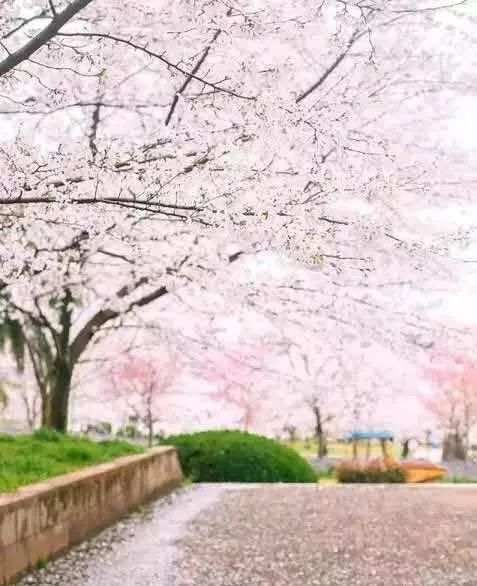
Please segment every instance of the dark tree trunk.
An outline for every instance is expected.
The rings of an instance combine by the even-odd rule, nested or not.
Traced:
[[[404,459],[408,457],[409,453],[409,447],[410,439],[405,439],[402,444],[401,458]]]
[[[322,430],[321,432],[317,433],[318,449],[318,454],[319,458],[323,458],[327,456],[328,452],[326,437]]]
[[[443,457],[442,455],[444,461],[461,460],[465,460],[467,455],[465,447],[464,442],[460,434],[456,433],[452,433],[447,435],[444,439],[443,446]]]
[[[70,290],[66,289],[59,308],[59,329],[54,334],[54,359],[50,362],[45,383],[46,388],[42,392],[43,401],[42,418],[42,425],[56,430],[63,433],[67,432],[69,402],[73,367],[73,362],[71,358],[70,337],[72,319],[72,305],[73,299]]]
[[[154,420],[152,414],[148,414],[146,423],[147,429],[147,435],[148,447],[152,447],[153,443],[154,435]]]
[[[72,371],[67,359],[63,359],[56,362],[54,371],[49,382],[49,387],[45,395],[47,399],[43,401],[42,410],[42,426],[57,430],[63,433],[67,432],[69,403],[71,384],[71,379]]]
[[[318,447],[318,456],[320,459],[325,457],[328,453],[327,446],[326,435],[324,431],[322,421],[321,412],[319,407],[315,405],[313,408],[313,410],[315,417],[315,433],[317,441]]]

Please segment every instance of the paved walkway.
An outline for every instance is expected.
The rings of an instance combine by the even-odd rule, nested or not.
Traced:
[[[20,584],[84,586],[340,586],[464,586],[477,586],[477,487],[342,486],[284,485],[241,486],[233,485],[203,485],[187,488],[124,521],[45,568],[26,577]]]

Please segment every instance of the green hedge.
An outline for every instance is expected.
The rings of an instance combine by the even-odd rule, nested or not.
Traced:
[[[172,436],[164,438],[161,443],[176,446],[184,473],[187,477],[196,482],[287,482],[310,483],[317,481],[316,473],[306,460],[292,449],[266,437],[238,431],[227,431],[219,430]]]

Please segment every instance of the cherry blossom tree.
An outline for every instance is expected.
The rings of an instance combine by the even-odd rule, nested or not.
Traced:
[[[452,459],[453,457],[464,458],[469,448],[469,440],[470,434],[477,424],[477,365],[473,359],[462,355],[453,356],[435,356],[427,370],[426,373],[434,388],[432,395],[424,397],[424,403],[427,408],[436,419],[439,425],[446,435],[444,459]]]
[[[132,415],[146,430],[148,445],[152,447],[156,424],[161,421],[164,417],[168,402],[177,374],[177,366],[173,358],[169,356],[150,357],[138,356],[126,356],[119,359],[111,370],[111,377],[109,383],[112,399],[125,401],[128,409]]]
[[[155,233],[156,223],[150,223],[140,215],[128,227],[128,234],[114,224],[122,219],[110,214],[103,219],[111,227],[110,231],[98,221],[93,226],[89,219],[72,214],[63,217],[60,228],[52,218],[37,216],[33,224],[27,228],[19,226],[16,246],[8,251],[4,249],[11,259],[9,279],[4,282],[0,291],[0,313],[4,326],[4,337],[8,336],[12,350],[20,361],[29,358],[42,401],[42,424],[63,431],[67,428],[68,407],[73,374],[88,347],[100,338],[106,326],[119,328],[124,320],[131,319],[144,307],[173,292],[193,278],[196,267],[204,257],[201,271],[209,263],[209,270],[213,270],[214,253],[210,243],[191,230],[184,230],[181,249],[175,251],[169,244],[169,239],[176,229],[172,224],[164,227],[159,238]],[[234,262],[239,255],[233,255],[224,262]],[[216,263],[224,261],[215,253]]]
[[[227,297],[241,296],[268,314],[311,326],[309,316],[325,312],[328,322],[346,321],[354,330],[373,334],[395,346],[397,334],[420,349],[433,344],[440,331],[423,316],[419,300],[431,291],[452,291],[469,272],[469,265],[454,260],[456,251],[470,242],[476,228],[456,229],[447,220],[436,226],[421,214],[422,209],[443,209],[456,200],[449,167],[458,175],[466,164],[452,165],[439,135],[457,94],[471,94],[474,80],[459,59],[472,45],[472,14],[466,13],[467,2],[434,3],[337,1],[285,3],[244,1],[237,5],[219,2],[178,3],[81,0],[36,3],[29,0],[5,1],[0,29],[0,116],[5,135],[0,144],[0,231],[0,308],[3,321],[16,321],[42,397],[43,423],[65,430],[72,376],[87,350],[110,327],[118,327],[155,301],[176,295],[181,286],[197,282],[199,293],[227,279],[231,263],[274,250],[299,260],[313,272],[313,295],[294,277],[272,287],[256,276],[239,287],[230,282]],[[444,53],[442,47],[451,39],[455,48]],[[226,246],[237,241],[233,254]]]
[[[268,1],[258,13],[250,2],[238,8],[214,2],[205,7],[184,2],[173,8],[147,2],[128,7],[134,27],[125,23],[123,2],[103,6],[98,2],[79,1],[48,5],[40,12],[22,15],[11,7],[12,28],[4,33],[8,46],[3,68],[6,87],[23,89],[21,79],[27,75],[34,89],[33,101],[15,94],[5,116],[40,119],[42,126],[55,119],[55,140],[58,145],[58,114],[84,136],[55,150],[51,160],[33,156],[25,141],[14,145],[32,165],[20,164],[4,153],[12,179],[7,188],[9,203],[68,200],[88,207],[95,203],[118,203],[181,218],[190,214],[214,225],[225,222],[274,239],[277,245],[299,250],[308,260],[333,259],[360,264],[366,256],[326,250],[309,231],[313,225],[323,226],[318,239],[329,232],[349,232],[350,217],[333,218],[331,203],[366,193],[382,215],[381,197],[390,196],[391,176],[404,183],[416,165],[409,159],[395,167],[389,119],[401,104],[435,90],[434,69],[446,72],[442,58],[434,62],[426,48],[434,41],[429,32],[445,6],[412,6],[400,1],[378,3],[324,2],[318,7],[310,2],[280,8]],[[167,58],[150,23],[160,13],[161,23],[170,23],[174,33],[167,34],[167,54],[177,55],[177,59]],[[421,74],[424,64],[429,78],[407,91],[409,76]],[[278,47],[264,60],[263,43]],[[313,72],[317,63],[328,63],[323,72]],[[52,86],[61,88],[51,105]],[[129,125],[117,124],[118,117],[126,115]],[[164,77],[169,83],[151,83],[151,79]],[[399,43],[404,34],[415,42]],[[252,192],[260,191],[259,207]],[[446,5],[447,12],[463,3]],[[51,75],[51,85],[43,79]]]
[[[316,346],[313,350],[302,343],[300,346],[291,345],[289,355],[292,376],[299,387],[300,399],[312,413],[314,434],[317,444],[317,454],[319,458],[324,458],[327,454],[327,426],[338,416],[337,409],[339,401],[339,391],[334,387],[337,374],[336,370],[330,374],[324,365],[323,357]]]
[[[80,292],[84,293],[72,277],[71,286],[65,281],[63,294],[57,297],[53,290],[49,296],[47,292],[39,293],[24,300],[10,292],[2,294],[0,301],[4,320],[9,320],[12,313],[19,317],[15,319],[21,326],[21,339],[32,365],[34,374],[42,400],[42,424],[62,431],[66,431],[69,399],[73,372],[87,346],[97,335],[102,326],[137,308],[145,305],[164,295],[167,290],[163,284],[131,298],[147,281],[141,278],[119,289],[110,297],[111,303],[94,307],[90,314],[74,310],[80,302]],[[127,297],[126,305],[121,306],[121,302]]]
[[[205,367],[201,369],[201,377],[213,385],[214,389],[210,394],[210,398],[229,409],[238,412],[238,426],[246,431],[256,428],[259,422],[273,417],[273,409],[274,403],[271,396],[273,392],[273,381],[267,380],[265,362],[267,357],[272,349],[264,345],[253,345],[245,343],[232,347],[209,351],[205,363]]]

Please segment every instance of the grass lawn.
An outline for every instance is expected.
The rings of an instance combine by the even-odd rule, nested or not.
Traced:
[[[109,461],[121,456],[141,453],[143,449],[125,442],[119,441],[95,442],[87,439],[70,436],[65,436],[49,430],[40,430],[32,435],[13,436],[0,434],[0,492],[12,491],[21,486],[30,484],[92,465]]]

